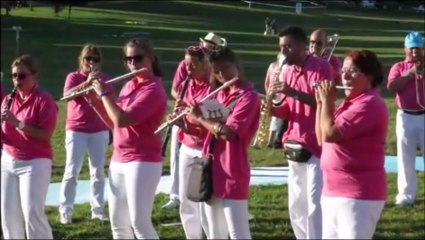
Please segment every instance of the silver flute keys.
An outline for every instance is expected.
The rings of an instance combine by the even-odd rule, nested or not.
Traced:
[[[230,80],[229,80],[224,83],[219,87],[212,92],[210,93],[200,100],[199,100],[198,104],[200,104],[206,100],[213,96],[223,89],[226,88],[238,80],[240,79],[237,77],[235,77]],[[171,125],[172,125],[187,114],[189,113],[185,111],[184,111],[172,119],[160,125],[154,133],[154,134],[158,134],[159,133],[164,129]]]
[[[347,90],[351,90],[352,88],[353,87],[342,85],[338,85],[334,87],[336,87],[336,89]],[[321,84],[317,82],[316,82],[312,85],[313,87],[314,88],[315,88],[319,86]]]

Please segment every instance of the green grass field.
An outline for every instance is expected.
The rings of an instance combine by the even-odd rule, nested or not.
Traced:
[[[3,82],[7,92],[11,90],[10,65],[16,55],[16,39],[12,26],[22,26],[23,30],[20,35],[19,48],[21,53],[30,53],[37,57],[41,66],[40,85],[51,93],[57,100],[61,97],[65,76],[77,68],[77,57],[83,44],[91,42],[101,45],[104,57],[103,70],[112,77],[119,76],[125,73],[122,60],[122,47],[129,39],[127,35],[131,33],[149,37],[153,42],[162,63],[165,75],[163,82],[169,92],[171,81],[178,62],[182,59],[185,47],[198,44],[199,38],[205,36],[207,32],[213,31],[226,38],[229,44],[237,53],[245,70],[246,78],[256,84],[258,90],[263,93],[262,84],[269,63],[274,61],[277,49],[277,38],[263,35],[265,17],[275,18],[279,27],[292,24],[302,26],[308,33],[317,28],[326,28],[329,34],[338,33],[340,37],[335,53],[341,57],[350,49],[368,49],[376,52],[384,65],[384,71],[388,72],[390,65],[403,58],[403,39],[408,31],[424,31],[423,15],[412,12],[405,12],[333,7],[324,9],[303,9],[303,14],[296,15],[293,9],[264,7],[255,5],[250,9],[243,2],[204,1],[114,1],[112,2],[100,2],[84,7],[73,7],[69,20],[67,8],[55,18],[52,8],[47,6],[36,6],[32,12],[27,8],[13,9],[10,16],[5,16],[4,8],[1,14],[1,68],[6,77]],[[249,204],[250,210],[257,218],[250,223],[253,238],[294,238],[288,217],[286,186],[268,186],[266,187],[252,187]],[[425,238],[425,207],[424,172],[419,173],[419,193],[414,207],[401,208],[394,206],[394,196],[396,192],[396,174],[388,174],[388,201],[374,238],[387,239]],[[87,204],[75,206],[74,224],[66,226],[60,225],[57,219],[57,208],[47,207],[47,212],[56,238],[62,239],[87,238],[111,238],[109,224],[89,220],[91,207]],[[171,239],[185,237],[181,226],[164,227],[160,224],[174,222],[179,219],[177,210],[165,211],[159,207],[167,201],[166,195],[161,194],[156,197],[153,215],[153,220],[160,237]],[[57,182],[61,180],[65,164],[64,133],[65,104],[58,101],[60,112],[58,123],[52,142],[55,153],[52,182]],[[249,149],[253,166],[281,166],[286,165],[279,150],[265,150]],[[394,128],[395,124],[395,109],[393,96],[383,87],[382,92],[390,111],[390,123],[386,151],[387,155],[396,155],[396,150]],[[80,179],[88,179],[88,169],[84,165]],[[168,155],[164,162],[164,175],[169,173]]]

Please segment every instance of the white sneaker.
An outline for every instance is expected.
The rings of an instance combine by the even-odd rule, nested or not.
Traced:
[[[68,213],[60,213],[60,223],[63,224],[71,224],[72,222],[72,214]]]
[[[107,217],[104,213],[99,214],[95,214],[93,212],[91,218],[92,220],[97,219],[101,221],[109,221],[108,215]]]
[[[406,206],[413,205],[415,201],[415,200],[412,195],[404,194],[398,194],[396,197],[395,201],[395,205],[402,206]]]
[[[401,200],[398,199],[395,201],[395,205],[400,206],[411,206],[415,203],[411,201],[404,199],[406,200]]]
[[[179,207],[180,203],[180,201],[178,200],[172,200],[170,199],[167,203],[162,206],[162,208],[167,209],[171,209]]]

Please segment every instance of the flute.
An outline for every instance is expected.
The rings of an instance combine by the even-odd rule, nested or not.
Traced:
[[[145,68],[141,68],[141,69],[136,70],[123,75],[117,77],[109,80],[104,83],[113,83],[115,82],[124,80],[137,74],[145,70]],[[60,100],[68,100],[84,94],[93,89],[93,87],[91,86],[83,90],[75,91],[61,98]]]
[[[222,86],[219,87],[209,94],[203,98],[198,102],[198,104],[203,102],[213,96],[221,90],[229,86],[235,82],[240,78],[236,77],[235,77],[230,80],[225,82]],[[189,112],[184,111],[181,113],[173,119],[160,125],[156,131],[153,133],[157,134],[167,127],[175,123],[176,122],[188,113]]]
[[[347,90],[352,90],[352,87],[343,85],[336,85],[336,87],[335,85],[336,89]],[[316,82],[314,83],[313,83],[312,87],[313,85],[313,89],[314,88],[318,87],[320,84],[321,83]]]

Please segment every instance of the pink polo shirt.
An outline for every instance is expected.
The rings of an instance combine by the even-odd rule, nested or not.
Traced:
[[[380,96],[377,89],[372,89],[350,100],[344,100],[334,114],[335,127],[341,132],[342,139],[335,143],[324,142],[322,151],[321,162],[321,168],[323,172],[323,187],[322,194],[325,196],[344,197],[365,200],[385,200],[387,196],[386,181],[386,175],[384,167],[385,153],[385,146],[389,120],[387,108],[385,103]]]
[[[341,84],[341,78],[340,73],[341,67],[341,63],[338,57],[332,54],[328,61],[328,57],[326,56],[322,57],[326,62],[327,60],[330,64],[332,68],[333,72],[333,76],[335,80],[336,80],[338,84]],[[307,54],[311,54],[310,52]]]
[[[318,144],[315,134],[315,115],[316,109],[291,97],[284,97],[284,100],[281,106],[272,109],[272,114],[280,118],[288,120],[288,128],[282,138],[282,142],[289,140],[297,141],[299,142],[316,157],[320,158],[321,149]],[[313,84],[315,82],[332,79],[333,70],[330,64],[324,59],[308,55],[305,63],[301,70],[296,69],[294,65],[288,66],[284,76],[284,82],[296,90],[314,96],[315,94]]]
[[[4,88],[2,83],[0,81],[0,102],[1,104],[0,109],[3,109],[3,100],[5,96]],[[2,144],[3,140],[1,140],[0,143],[0,149],[2,148]],[[3,134],[2,132],[0,137],[2,138]]]
[[[4,97],[5,97],[5,93],[4,88],[2,83],[1,82],[0,89],[0,102],[2,102]]]
[[[422,106],[419,106],[417,102],[416,96],[415,75],[420,90],[422,85],[424,86],[423,77],[421,74],[411,75],[411,81],[406,85],[404,89],[396,93],[396,97],[395,98],[396,104],[399,109],[412,110],[423,110]],[[388,77],[388,81],[387,86],[388,86],[397,78],[402,77],[405,72],[412,68],[415,64],[414,62],[406,60],[394,64],[390,70]],[[419,91],[420,102],[424,103],[424,91]]]
[[[83,96],[79,96],[67,102],[66,130],[76,131],[86,133],[93,133],[101,131],[107,130],[108,128],[93,109],[86,101]],[[71,88],[75,87],[83,82],[87,80],[87,75],[81,71],[76,71],[68,74],[65,81],[64,90],[64,94],[68,92]],[[103,82],[109,79],[107,75],[102,73],[100,77]],[[113,88],[111,84],[107,84],[108,91],[113,91]]]
[[[177,136],[178,141],[191,148],[201,149],[208,133],[208,131],[201,125],[191,119],[187,115],[185,119],[189,125],[190,124],[191,128],[196,128],[196,132],[197,132],[196,136],[184,133],[180,128]],[[188,104],[195,104],[195,102],[198,102],[207,95],[212,90],[209,83],[209,79],[201,79],[198,83],[192,78],[188,84],[188,87],[183,98],[183,101]]]
[[[187,67],[186,69],[186,64],[184,60],[182,60],[178,65],[178,66],[173,79],[172,86],[175,89],[179,89],[180,85],[183,83],[186,78],[188,74]]]
[[[17,100],[19,94],[16,94],[11,106],[10,111],[14,114],[16,118],[28,125],[40,128],[49,132],[53,132],[56,124],[58,108],[55,102],[51,96],[37,87],[34,87],[31,93],[23,103]],[[37,158],[45,158],[52,159],[53,155],[50,140],[48,142],[36,139],[32,137],[20,130],[16,129],[13,125],[3,122],[2,127],[2,137],[4,141],[3,150],[15,158],[22,160],[31,160]],[[3,100],[3,104],[5,104],[8,98],[8,96]]]
[[[217,98],[219,102],[227,106],[241,93],[245,92],[237,101],[231,113],[226,120],[226,126],[230,128],[236,135],[235,139],[231,141],[227,141],[220,139],[216,140],[213,155],[213,195],[219,198],[242,200],[248,199],[250,175],[249,157],[247,151],[251,141],[255,134],[259,124],[260,104],[260,100],[258,94],[252,90],[252,84],[245,83],[239,90],[231,94],[226,89],[218,93]],[[212,135],[213,134],[209,133],[204,144],[203,153],[207,154]]]
[[[338,57],[334,55],[331,55],[331,59],[330,57],[329,62],[331,64],[332,68],[336,73],[337,74],[339,75],[339,73],[341,69],[341,65],[340,61]]]
[[[162,161],[161,151],[162,141],[161,136],[153,133],[161,123],[166,113],[167,101],[167,96],[161,82],[161,78],[155,77],[147,81],[139,83],[135,78],[124,85],[117,100],[117,105],[137,121],[136,123],[127,127],[114,127],[113,134],[114,137],[112,161],[123,162],[137,161],[154,162],[158,162]]]
[[[334,72],[334,79],[339,83],[337,84],[341,84],[341,79],[340,75],[341,65],[340,61],[337,56],[333,55],[331,55],[331,58],[329,60],[330,65],[331,65]]]

